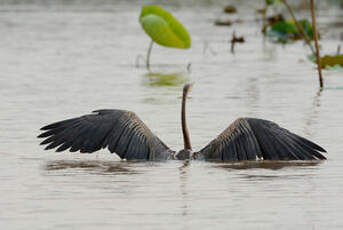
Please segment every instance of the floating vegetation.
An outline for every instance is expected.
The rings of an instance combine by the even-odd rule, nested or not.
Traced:
[[[275,3],[276,2],[278,1],[274,0],[266,0],[266,3],[267,5],[271,5]]]
[[[334,87],[327,87],[324,89],[329,90],[343,90],[343,86],[338,86]]]
[[[245,22],[241,19],[239,19],[233,20],[227,19],[221,20],[223,19],[219,19],[215,20],[214,24],[217,26],[230,26],[235,23],[242,23]]]
[[[218,26],[230,26],[234,23],[232,21],[228,19],[226,20],[221,20],[217,19],[219,20],[215,20],[215,25]]]
[[[285,20],[282,14],[274,14],[276,15],[272,15],[268,17],[267,16],[267,20],[270,25],[272,25],[278,22],[283,21]]]
[[[263,34],[266,34],[267,28],[268,26],[272,25],[278,21],[281,21],[279,20],[274,20],[275,19],[274,15],[267,17],[267,13],[269,8],[273,5],[275,1],[271,0],[265,0],[265,4],[264,8],[258,9],[257,8],[257,13],[262,15],[262,22],[263,20],[262,30]],[[269,20],[269,18],[272,19],[272,20]]]
[[[184,73],[170,73],[166,74],[160,73],[147,73],[149,74],[145,74],[146,81],[144,82],[148,84],[148,85],[155,86],[179,86],[185,84],[188,80],[189,82],[189,78],[188,74]]]
[[[224,7],[224,12],[227,13],[232,14],[237,12],[237,8],[235,6],[231,5],[228,5]]]
[[[341,65],[336,65],[332,66],[326,66],[325,69],[328,70],[334,70],[332,71],[336,70],[343,71],[343,66]]]
[[[343,55],[326,55],[320,58],[321,66],[322,70],[323,68],[330,69],[342,69],[343,67]]]
[[[287,0],[266,0],[264,8],[258,10],[257,12],[261,14],[263,22],[262,31],[263,34],[271,37],[273,42],[281,43],[285,43],[292,42],[296,40],[303,39],[311,50],[314,56],[316,52],[311,42],[314,39],[312,26],[310,22],[306,19],[298,21],[296,17],[292,8],[288,3]],[[285,20],[283,15],[279,13],[275,13],[267,18],[267,13],[269,8],[275,4],[282,2],[285,7],[290,15],[292,19]]]
[[[162,46],[174,48],[184,49],[188,49],[191,45],[191,41],[190,36],[187,31],[182,24],[167,11],[160,7],[155,5],[147,5],[142,8],[139,20],[144,30],[150,37],[152,39],[148,51],[146,61],[146,65],[149,70],[150,66],[150,55],[152,47],[154,42]]]
[[[294,20],[290,19],[291,20],[284,20],[278,21],[272,24],[270,24],[270,29],[267,30],[267,34],[271,39],[272,37],[272,41],[277,42],[285,43],[297,40],[304,38],[296,25],[296,24]],[[305,19],[304,20],[300,20],[299,22],[303,29],[306,34],[306,36],[313,40],[313,29],[309,21]]]

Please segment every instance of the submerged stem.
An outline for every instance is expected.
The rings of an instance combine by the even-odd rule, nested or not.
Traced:
[[[316,21],[314,5],[314,0],[310,0],[311,13],[312,17],[312,25],[313,29],[314,37],[316,52],[316,56],[317,66],[319,78],[320,87],[322,90],[323,86],[323,81],[321,67],[320,57],[320,53],[318,41],[318,35],[316,25]]]
[[[154,43],[152,39],[151,41],[148,49],[146,60],[146,67],[149,71],[150,69],[150,56],[153,44]]]

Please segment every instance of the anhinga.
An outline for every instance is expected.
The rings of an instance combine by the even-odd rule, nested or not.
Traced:
[[[79,151],[82,153],[91,153],[106,147],[111,153],[115,152],[121,159],[134,160],[146,160],[189,159],[222,160],[234,161],[241,160],[320,160],[327,159],[319,152],[326,152],[322,147],[279,126],[275,123],[267,120],[252,118],[238,118],[216,138],[198,152],[193,152],[190,140],[189,132],[187,127],[185,109],[187,95],[193,84],[186,84],[183,89],[181,118],[184,143],[184,149],[178,152],[173,151],[156,136],[150,130],[139,118],[136,114],[130,111],[120,110],[96,110],[91,114],[58,122],[42,127],[43,132],[37,137],[42,138],[46,138],[41,144],[48,144],[45,149],[50,149],[57,148],[57,152],[63,151],[68,149],[72,152]]]

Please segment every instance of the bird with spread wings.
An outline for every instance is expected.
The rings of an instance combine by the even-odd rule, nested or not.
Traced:
[[[152,132],[134,112],[114,109],[97,110],[90,114],[79,117],[60,121],[40,128],[43,132],[37,137],[46,139],[41,142],[42,145],[47,145],[46,150],[57,148],[56,151],[60,152],[68,149],[72,152],[80,151],[82,153],[92,153],[106,147],[112,153],[116,153],[121,159],[134,160],[200,159],[207,160],[235,161],[246,160],[323,160],[327,158],[321,152],[326,152],[323,148],[316,144],[283,128],[271,121],[254,118],[238,118],[216,138],[198,152],[193,152],[186,122],[186,98],[193,84],[186,84],[183,89],[181,116],[183,137],[184,141],[184,148],[177,152],[173,151]]]

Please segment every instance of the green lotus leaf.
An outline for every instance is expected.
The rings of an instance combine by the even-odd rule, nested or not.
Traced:
[[[302,36],[293,20],[287,20],[285,21],[280,21],[273,24],[267,34],[269,37],[273,37],[277,39],[278,42],[286,42],[300,39],[303,37]],[[313,37],[313,30],[311,25],[309,21],[307,20],[300,20],[299,22],[303,28],[308,38],[309,37],[312,41]]]
[[[267,0],[265,1],[267,5],[271,5],[274,4],[275,0]]]
[[[187,31],[179,21],[175,18],[167,11],[158,6],[154,5],[148,5],[143,7],[140,15],[139,20],[142,26],[145,31],[151,38],[155,42],[163,46],[175,48],[185,49],[190,48],[191,44],[191,40],[189,35]]]
[[[324,68],[336,67],[336,68],[340,66],[341,67],[343,67],[343,55],[337,55],[329,56],[331,55],[326,55],[320,58],[321,63],[321,67]]]
[[[307,36],[312,40],[314,39],[313,34],[313,30],[312,25],[309,21],[305,19],[306,20],[301,20],[300,23],[302,26]]]
[[[271,5],[276,4],[280,4],[280,0],[265,0],[265,3],[270,6]]]

